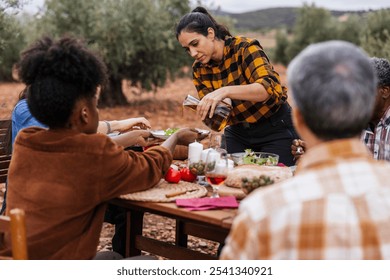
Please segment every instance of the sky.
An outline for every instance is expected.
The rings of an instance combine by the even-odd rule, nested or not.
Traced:
[[[299,7],[306,3],[310,4],[313,3],[318,7],[326,8],[330,10],[364,10],[373,9],[390,8],[390,0],[201,0],[202,4],[209,8],[217,8],[219,5],[223,11],[234,13],[240,13],[274,7]],[[29,0],[29,3],[24,8],[25,11],[36,12],[39,7],[43,5],[44,0]],[[193,3],[197,3],[197,0],[191,0]]]

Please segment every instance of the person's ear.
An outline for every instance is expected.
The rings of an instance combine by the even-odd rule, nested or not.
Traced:
[[[89,121],[89,112],[87,107],[82,107],[80,113],[80,118],[82,122],[82,123],[87,124]]]
[[[385,99],[389,98],[390,94],[390,86],[384,86],[379,89],[381,91],[381,95],[383,99]]]
[[[208,37],[212,39],[213,41],[215,38],[215,30],[213,28],[209,27],[208,30]]]

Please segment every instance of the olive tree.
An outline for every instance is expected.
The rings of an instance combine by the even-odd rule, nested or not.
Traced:
[[[188,59],[177,42],[174,33],[174,25],[183,14],[189,11],[189,1],[171,0],[99,0],[79,1],[76,7],[73,1],[63,0],[46,0],[43,16],[37,26],[40,28],[40,34],[49,34],[53,36],[60,36],[67,33],[85,38],[91,47],[99,51],[108,66],[109,72],[109,88],[103,92],[100,102],[103,106],[112,106],[128,103],[123,93],[121,84],[123,79],[129,80],[133,84],[137,84],[146,89],[153,89],[164,85],[168,77],[173,79],[183,65],[188,64]]]
[[[367,18],[367,23],[364,28],[361,37],[361,46],[369,55],[374,56],[390,59],[390,9],[383,9],[375,12],[370,13]]]
[[[21,3],[16,0],[0,0],[0,81],[8,81],[12,80],[12,67],[17,61],[19,57],[19,51],[23,48],[25,43],[21,25],[19,21],[17,20],[16,15],[19,10]]]
[[[299,10],[297,20],[294,26],[293,31],[293,39],[291,43],[287,46],[286,52],[289,61],[299,53],[303,49],[310,44],[328,40],[333,39],[337,37],[336,24],[336,20],[332,16],[328,10],[322,8],[318,8],[313,4],[310,5],[306,4],[301,8]]]

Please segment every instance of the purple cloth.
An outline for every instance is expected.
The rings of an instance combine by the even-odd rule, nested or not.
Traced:
[[[239,205],[236,199],[236,197],[232,196],[227,196],[225,197],[214,198],[206,197],[202,198],[180,199],[176,199],[176,205],[180,207],[184,207],[188,210],[192,211],[209,210],[215,209],[232,208],[238,208]]]

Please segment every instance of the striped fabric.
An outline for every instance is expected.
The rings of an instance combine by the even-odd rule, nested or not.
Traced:
[[[289,180],[257,190],[242,202],[221,255],[222,259],[370,259],[390,259],[390,166],[387,162],[374,160],[365,147],[358,139],[329,142],[310,149],[300,161],[295,176]]]
[[[193,82],[198,92],[199,98],[203,98],[206,94],[211,92],[224,86],[237,85],[243,85],[255,83],[261,83],[269,94],[269,98],[263,102],[254,102],[239,100],[232,100],[233,106],[231,124],[235,124],[241,122],[255,123],[262,118],[270,116],[279,109],[281,104],[286,102],[287,98],[286,88],[281,85],[279,74],[273,68],[260,43],[256,40],[240,37],[229,37],[225,40],[224,55],[223,59],[219,64],[212,63],[207,65],[203,65],[199,62],[193,64]]]
[[[390,106],[376,127],[372,128],[371,127],[364,131],[361,136],[361,140],[365,143],[373,155],[375,159],[380,159],[390,161]]]

